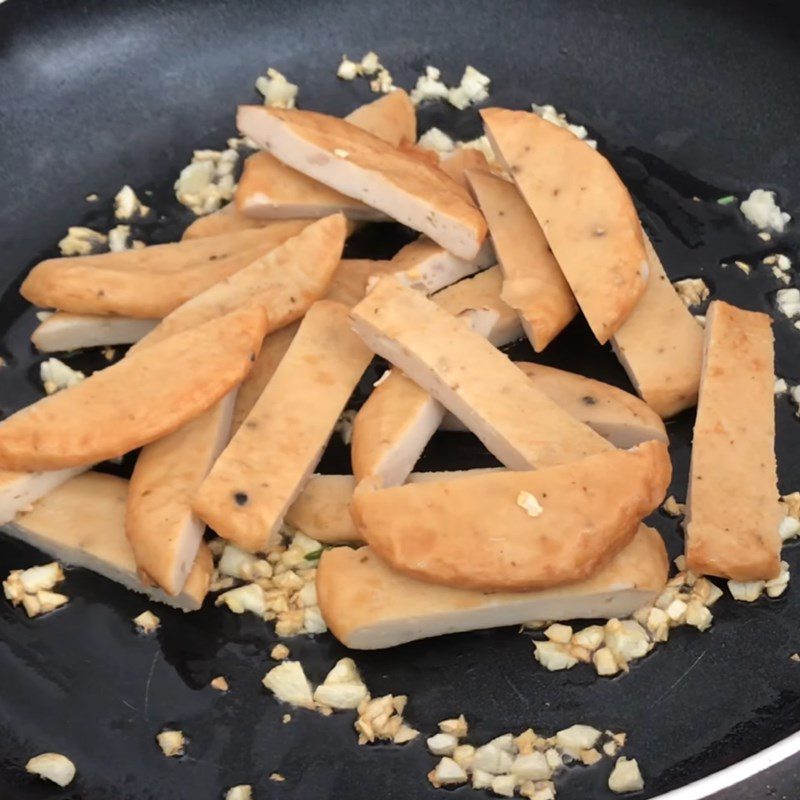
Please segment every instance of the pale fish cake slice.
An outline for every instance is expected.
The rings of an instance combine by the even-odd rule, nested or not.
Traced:
[[[584,579],[592,575],[632,540],[641,520],[661,502],[672,475],[667,445],[652,440],[628,451],[611,450],[563,465],[526,472],[495,472],[472,477],[380,489],[361,483],[350,508],[357,529],[376,554],[397,570],[415,578],[445,585],[488,591],[526,591]]]
[[[194,511],[221,536],[248,551],[261,551],[274,546],[286,512],[313,473],[339,416],[372,357],[369,351],[351,330],[345,305],[325,300],[314,304],[304,318],[286,354],[251,411],[204,481],[194,500]]]
[[[481,111],[487,135],[498,158],[511,175],[542,228],[555,257],[596,338],[603,344],[619,329],[644,294],[648,273],[642,230],[630,195],[608,160],[571,133],[529,112],[492,108]]]
[[[287,512],[285,520],[288,525],[301,531],[312,538],[326,544],[338,544],[363,541],[361,535],[356,529],[349,511],[357,481],[353,475],[314,474]],[[492,469],[477,469],[468,471],[411,473],[408,477],[409,483],[448,479],[492,471]]]
[[[385,221],[389,218],[384,214],[357,200],[349,197],[286,165],[264,149],[248,157],[245,161],[241,178],[236,190],[235,202],[238,213],[247,218],[263,220],[296,219],[315,219],[339,212],[351,220],[366,221]]]
[[[774,350],[770,316],[743,310],[720,301],[713,301],[706,318],[702,375],[691,459],[685,530],[687,567],[698,574],[707,574],[739,581],[758,581],[777,577],[780,571],[781,539],[778,528],[783,515],[779,509],[775,453],[774,370]]]
[[[654,600],[665,584],[668,572],[668,560],[663,542],[657,531],[642,524],[631,542],[590,578],[557,587],[522,593],[492,593],[442,586],[414,579],[390,568],[368,546],[357,549],[339,547],[323,552],[317,571],[317,590],[321,612],[331,632],[348,648],[369,650],[392,647],[411,641],[459,632],[522,624],[534,620],[610,619],[626,617]]]
[[[133,351],[148,347],[173,335],[243,307],[257,305],[266,312],[268,333],[300,318],[314,302],[325,294],[340,260],[346,236],[345,220],[341,214],[335,214],[313,223],[293,237],[242,269],[189,300],[166,317],[153,331],[138,342]]]
[[[517,188],[512,183],[490,173],[473,171],[466,174],[473,192],[486,219],[503,276],[502,299],[518,312],[524,329],[536,352],[541,352],[574,318],[578,309],[574,296],[551,250],[539,224]]]
[[[205,544],[201,544],[182,590],[174,596],[144,582],[139,576],[132,549],[125,535],[125,522],[128,482],[118,477],[94,472],[88,472],[71,479],[35,503],[31,510],[21,514],[3,529],[11,535],[34,546],[65,564],[88,569],[156,601],[187,611],[199,610],[207,593],[213,569],[212,554]]]
[[[235,195],[235,204],[241,216],[267,219],[290,218],[317,218],[340,210],[351,220],[373,221],[386,219],[386,215],[357,200],[346,196],[285,165],[268,152],[261,151],[247,158]],[[409,97],[403,90],[398,90],[354,110],[345,120],[396,147],[403,141],[413,141],[416,134],[416,113]]]
[[[193,297],[245,267],[298,233],[309,224],[306,220],[284,222],[263,230],[250,231],[145,248],[141,250],[82,257],[52,259],[35,266],[22,285],[20,292],[30,302],[41,307],[53,308],[78,314],[111,315],[148,319],[162,318]],[[147,262],[137,261],[133,256],[149,253]],[[202,258],[198,253],[200,244],[205,249]],[[163,248],[175,248],[165,252]]]
[[[239,129],[287,165],[350,197],[354,197],[400,222],[427,235],[454,255],[467,259],[475,258],[486,236],[485,222],[466,191],[441,171],[343,120],[313,112],[249,106],[240,106],[237,118]]]
[[[674,289],[649,239],[645,235],[645,247],[650,268],[647,289],[639,303],[611,339],[613,349],[637,391],[653,410],[663,417],[668,418],[696,404],[700,382],[704,331]]]
[[[535,386],[511,361],[465,323],[420,294],[403,286],[393,277],[384,277],[351,314],[355,330],[373,351],[386,358],[461,420],[501,462],[511,469],[529,469],[567,462],[612,448],[604,439],[563,410]]]
[[[255,307],[237,312],[176,335],[93,374],[76,385],[45,398],[11,416],[0,424],[0,467],[13,470],[32,471],[54,470],[89,464],[116,457],[165,436],[201,414],[241,382],[251,367],[264,335],[266,320],[262,309]]]
[[[266,386],[287,350],[299,326],[298,321],[273,332],[267,336],[251,371],[243,382],[238,392],[234,414],[233,431],[237,430]],[[331,283],[326,294],[326,299],[333,300],[350,307],[360,301],[366,293],[369,279],[391,271],[391,262],[365,259],[342,259],[336,269]]]
[[[395,147],[404,143],[412,143],[416,141],[416,110],[407,93],[399,88],[371,102],[357,108],[345,117],[346,121]]]
[[[232,432],[236,432],[253,407],[285,355],[300,326],[299,320],[267,335],[264,340],[260,351],[253,364],[252,368],[240,386],[236,398],[233,414]]]
[[[660,416],[638,397],[614,386],[567,371],[531,362],[517,361],[516,365],[534,382],[536,386],[561,407],[577,419],[587,425],[616,447],[626,449],[652,439],[668,443],[668,437],[664,423]],[[448,414],[441,427],[448,430],[464,430],[464,426],[452,416]]]
[[[74,467],[61,470],[38,472],[19,472],[4,470],[0,470],[0,525],[4,525],[14,519],[17,514],[21,512],[29,511],[33,503],[45,496],[62,484],[85,471],[87,467]]]
[[[125,530],[140,572],[144,577],[160,586],[170,595],[177,595],[185,584],[203,538],[205,526],[193,513],[191,505],[195,493],[230,437],[233,407],[236,393],[235,388],[206,412],[170,434],[142,448],[131,476],[128,494]]]
[[[474,259],[463,259],[453,255],[427,237],[422,236],[399,250],[391,260],[395,274],[404,284],[428,294],[432,294],[441,290],[494,264],[496,260],[491,242],[487,239]]]
[[[265,228],[278,222],[272,219],[260,219],[247,216],[240,212],[235,202],[230,202],[217,211],[197,218],[185,229],[181,237],[183,241],[193,239],[209,237],[245,230]]]
[[[59,311],[48,317],[38,325],[31,337],[32,344],[41,352],[63,352],[93,347],[132,344],[151,332],[160,321],[156,319],[141,319],[72,313]]]

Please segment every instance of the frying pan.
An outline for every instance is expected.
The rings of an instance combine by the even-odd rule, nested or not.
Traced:
[[[429,62],[453,82],[469,62],[492,77],[492,103],[512,107],[549,101],[589,127],[626,181],[672,278],[703,275],[717,296],[751,309],[772,310],[775,283],[764,268],[747,277],[720,262],[772,253],[718,197],[760,186],[778,190],[782,206],[798,217],[800,149],[797,91],[800,57],[791,23],[794,3],[573,0],[441,3],[375,0],[280,2],[10,0],[0,6],[0,351],[8,363],[0,374],[0,406],[5,415],[38,398],[38,361],[27,340],[36,321],[15,290],[32,263],[51,254],[68,224],[111,227],[111,198],[124,182],[144,192],[162,219],[136,233],[151,243],[176,238],[191,216],[172,199],[171,184],[196,147],[219,147],[232,132],[235,105],[255,99],[252,83],[270,65],[301,86],[301,106],[341,114],[370,99],[365,82],[343,83],[333,77],[341,55],[376,50],[399,84],[408,88]],[[267,624],[210,607],[190,616],[156,607],[163,624],[156,637],[135,636],[130,619],[149,604],[87,571],[72,570],[64,588],[73,599],[65,609],[33,621],[0,602],[0,796],[5,800],[42,798],[211,800],[236,783],[252,783],[257,798],[420,798],[440,796],[424,779],[433,762],[421,740],[404,747],[357,747],[349,713],[328,718],[298,710],[282,725],[283,708],[259,685],[275,638]],[[721,599],[711,631],[677,630],[670,641],[618,679],[598,679],[587,667],[547,674],[533,662],[530,638],[510,629],[463,634],[355,656],[372,693],[408,693],[410,722],[431,732],[439,719],[464,712],[477,742],[531,725],[546,733],[577,722],[629,732],[628,754],[638,758],[647,782],[642,798],[722,798],[797,797],[800,783],[800,665],[788,659],[800,646],[800,593],[791,585],[785,597],[748,606]],[[578,320],[540,359],[629,388],[619,365]],[[800,425],[787,398],[776,400],[781,491],[797,489],[800,476]],[[426,451],[421,468],[463,468],[492,462],[469,435],[441,434]],[[65,753],[77,764],[78,778],[63,791],[23,773],[28,757],[47,750]],[[328,635],[288,642],[315,682],[347,651]],[[558,781],[561,798],[607,798],[608,761],[593,768],[572,768]],[[478,114],[433,104],[420,110],[420,131],[435,124],[464,139],[479,133]],[[684,413],[670,423],[675,495],[684,498],[693,413]],[[800,381],[800,335],[786,319],[776,321],[777,375]],[[383,225],[350,244],[351,255],[388,255],[409,237],[395,226]],[[0,573],[45,561],[44,555],[5,536],[0,541]],[[184,729],[190,741],[184,759],[165,759],[155,745],[154,734],[169,725]],[[657,513],[653,518],[675,556],[682,546],[677,522]],[[326,472],[347,469],[347,451],[334,442],[321,465]],[[790,231],[776,246],[797,261],[799,239]],[[218,673],[227,676],[233,690],[224,696],[207,686]],[[93,353],[67,359],[81,369],[101,366]],[[787,546],[784,556],[797,571],[797,550]],[[511,347],[513,357],[532,357],[526,345]],[[267,780],[273,770],[287,776],[281,784]],[[83,201],[92,191],[102,198],[92,206]],[[485,796],[463,787],[457,797]]]

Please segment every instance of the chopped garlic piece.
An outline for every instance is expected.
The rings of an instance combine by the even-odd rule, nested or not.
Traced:
[[[370,76],[376,73],[381,67],[379,56],[375,52],[371,51],[362,57],[360,64],[361,70],[364,75]]]
[[[392,74],[388,70],[382,67],[378,71],[376,77],[370,83],[370,88],[372,92],[386,94],[395,90]]]
[[[447,100],[450,104],[462,110],[473,104],[481,102],[488,98],[489,94],[488,90],[491,80],[473,67],[468,65],[465,69],[459,85],[448,90]]]
[[[765,591],[770,598],[775,598],[783,594],[788,586],[790,577],[789,570],[789,564],[785,561],[781,561],[781,573],[776,577],[765,582]]]
[[[786,225],[791,219],[790,215],[780,209],[775,200],[775,192],[761,189],[755,189],[750,194],[748,198],[740,204],[740,209],[745,218],[753,225],[761,230],[768,230],[780,233],[784,231]]]
[[[602,755],[597,749],[592,748],[582,751],[579,755],[581,762],[585,765],[590,766],[596,763],[602,759]]]
[[[456,146],[454,140],[448,135],[436,127],[432,127],[419,137],[417,144],[421,148],[434,151],[441,155],[453,152]]]
[[[466,771],[451,758],[445,756],[439,762],[435,768],[428,775],[428,779],[434,787],[439,788],[443,786],[460,784],[467,782],[468,778]]]
[[[337,70],[337,77],[341,79],[350,81],[362,74],[362,69],[360,64],[349,59],[347,55],[343,55],[342,60]]]
[[[411,741],[419,736],[419,731],[405,724],[401,724],[397,731],[392,738],[393,743],[398,744],[404,744]]]
[[[369,696],[368,690],[361,677],[354,662],[351,658],[343,658],[338,661],[328,674],[323,682],[315,691],[313,697],[316,703],[338,710],[355,709]]]
[[[210,681],[210,686],[220,691],[225,692],[229,691],[229,686],[228,682],[224,676],[218,676]]]
[[[564,644],[570,643],[574,632],[570,626],[558,623],[556,623],[549,626],[544,632],[544,633],[548,640]]]
[[[98,252],[104,248],[107,242],[107,237],[103,234],[88,228],[79,226],[73,226],[68,228],[66,236],[59,241],[59,250],[63,256],[68,256],[89,255]]]
[[[86,376],[83,372],[73,369],[63,362],[56,358],[50,358],[40,363],[40,376],[46,393],[50,395],[62,390],[70,388],[84,380]]]
[[[435,67],[428,65],[425,70],[425,74],[419,77],[414,88],[410,94],[412,102],[416,105],[425,100],[439,100],[448,98],[449,90],[445,83],[440,80],[441,76],[440,70]]]
[[[328,629],[319,607],[311,607],[303,609],[302,624],[302,629],[309,634],[321,634],[327,632]]]
[[[174,186],[177,200],[198,215],[208,214],[218,210],[221,206],[230,201],[236,188],[233,173],[240,155],[236,149],[230,148],[224,151],[204,150],[194,151],[191,163],[183,168]]]
[[[781,522],[779,527],[779,531],[782,541],[786,541],[796,537],[800,534],[800,520],[797,519],[791,516],[785,516]]]
[[[572,643],[588,650],[593,651],[599,648],[604,641],[605,633],[603,626],[597,625],[593,625],[573,633]]]
[[[51,562],[47,564],[31,567],[19,573],[18,577],[24,591],[28,593],[35,593],[39,591],[52,589],[56,584],[64,580],[64,574],[60,564],[57,562]]]
[[[474,754],[473,763],[475,769],[484,771],[494,775],[506,773],[510,770],[513,762],[512,755],[491,742],[487,744],[477,748]]]
[[[282,773],[274,772],[269,775],[269,780],[276,782],[283,782],[286,780]]]
[[[62,787],[68,786],[74,778],[76,771],[74,763],[64,755],[57,753],[47,752],[29,759],[25,768],[28,773],[37,775],[41,778],[52,782]]]
[[[617,760],[608,780],[609,789],[616,793],[622,793],[640,791],[644,788],[644,782],[640,771],[636,759],[629,759],[622,757]]]
[[[458,739],[467,736],[468,732],[468,725],[463,713],[457,718],[444,720],[439,722],[438,727],[441,732],[452,735]]]
[[[791,319],[800,315],[800,289],[793,287],[786,289],[780,289],[776,294],[776,305],[779,311],[785,316]]]
[[[179,730],[166,730],[156,735],[157,743],[166,757],[176,757],[184,754],[185,744],[185,738],[183,732]]]
[[[664,610],[656,607],[651,607],[648,611],[644,625],[654,642],[660,642],[667,641],[669,636],[670,618]]]
[[[692,596],[700,600],[705,606],[712,607],[723,594],[721,589],[706,578],[698,578],[692,590]]]
[[[677,502],[674,496],[670,495],[664,502],[662,506],[663,511],[668,515],[672,517],[678,517],[684,514],[686,509],[686,505]]]
[[[125,221],[146,216],[151,211],[148,207],[143,205],[133,189],[129,185],[124,185],[114,197],[115,217],[120,220]]]
[[[314,703],[311,686],[304,672],[302,665],[297,661],[285,661],[266,673],[262,681],[263,685],[271,691],[280,700],[299,707],[314,708]]]
[[[787,514],[797,519],[800,519],[800,492],[796,491],[779,498],[781,502],[786,508]]]
[[[516,502],[530,517],[539,517],[543,512],[543,508],[536,497],[529,492],[523,490],[519,492]]]
[[[270,578],[273,574],[273,567],[269,562],[239,548],[231,544],[225,546],[218,564],[218,569],[221,574],[245,580],[252,581],[259,578]]]
[[[785,379],[781,378],[776,378],[774,385],[774,391],[775,395],[781,395],[786,393],[789,388],[787,383]]]
[[[605,643],[619,665],[625,668],[629,661],[643,657],[653,648],[646,631],[636,620],[622,620],[612,619],[605,625]]]
[[[405,724],[402,716],[407,700],[405,695],[387,695],[377,698],[365,698],[358,706],[358,717],[353,725],[359,735],[358,742],[361,745],[373,742],[377,740],[390,740],[397,744],[403,744],[411,741],[419,735],[418,731]]]
[[[472,787],[475,789],[489,788],[494,778],[494,774],[481,769],[477,768],[472,770]]]
[[[535,652],[534,657],[544,668],[550,671],[557,671],[571,668],[578,663],[578,659],[571,655],[565,646],[556,642],[546,641],[538,641],[534,642]]]
[[[669,604],[665,610],[667,615],[673,623],[678,624],[685,622],[687,609],[688,608],[687,603],[677,597]]]
[[[453,752],[452,755],[453,760],[466,770],[471,770],[474,759],[475,747],[467,744],[461,744],[456,747]]]
[[[437,756],[451,756],[458,745],[458,740],[454,735],[446,733],[438,733],[428,738],[426,741],[427,746],[430,753]]]
[[[685,279],[673,282],[673,286],[681,299],[687,307],[690,307],[702,304],[709,296],[710,292],[708,286],[702,278],[687,278]]]
[[[685,616],[685,620],[687,625],[694,627],[701,631],[707,630],[711,625],[713,617],[709,609],[699,599],[691,599],[687,605]]]
[[[490,789],[494,794],[505,797],[513,797],[516,784],[515,776],[509,774],[505,775],[500,775],[493,778]]]
[[[252,789],[251,785],[238,785],[228,789],[225,795],[225,800],[252,800]]]
[[[225,592],[218,597],[215,602],[215,606],[225,605],[233,612],[237,614],[249,612],[262,617],[266,612],[266,602],[263,589],[254,582]]]
[[[133,619],[134,624],[142,633],[149,634],[155,631],[160,625],[160,620],[153,612],[146,610]]]
[[[69,602],[69,598],[65,595],[45,590],[39,590],[35,596],[39,606],[38,613],[44,614],[54,610],[64,605]]]
[[[108,243],[110,252],[122,252],[132,248],[127,247],[131,237],[131,229],[129,225],[117,225],[108,232]]]
[[[284,75],[275,69],[270,67],[267,71],[266,76],[260,76],[256,81],[255,86],[257,90],[264,98],[264,105],[278,108],[291,109],[295,107],[295,103],[298,92],[298,86],[289,82]]]
[[[516,756],[511,767],[511,773],[520,781],[531,780],[536,781],[543,780],[547,780],[552,776],[552,771],[543,752],[535,751],[531,753]]]
[[[613,653],[608,647],[602,647],[593,654],[593,664],[598,675],[605,676],[613,675],[619,672],[621,667],[617,662]]]
[[[556,733],[556,746],[563,751],[570,755],[577,758],[580,752],[594,747],[601,735],[602,732],[590,726],[579,724],[571,726]]]
[[[280,661],[286,659],[290,654],[290,650],[285,644],[279,643],[274,646],[270,652],[270,657],[274,660]]]
[[[741,270],[745,275],[749,275],[752,269],[746,262],[739,260],[734,261],[735,266]]]
[[[585,141],[587,145],[596,150],[598,142],[588,139],[588,131],[584,126],[572,124],[568,121],[565,114],[558,112],[554,106],[549,104],[539,105],[533,103],[532,110],[536,115],[549,122],[569,131],[578,138]]]
[[[730,580],[727,583],[729,590],[735,600],[746,602],[753,602],[759,599],[765,587],[765,581],[760,581],[742,582]]]
[[[773,276],[779,280],[783,283],[787,285],[791,282],[791,275],[786,272],[781,271],[777,266],[773,266],[771,269]]]

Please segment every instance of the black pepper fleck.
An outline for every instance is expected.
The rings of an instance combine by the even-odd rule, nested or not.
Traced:
[[[248,503],[249,499],[248,495],[243,492],[236,492],[234,495],[234,499],[237,505],[242,506],[246,505]]]

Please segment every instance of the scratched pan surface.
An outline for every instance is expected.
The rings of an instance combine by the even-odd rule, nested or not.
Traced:
[[[704,275],[717,296],[751,309],[771,310],[776,283],[764,266],[748,276],[719,262],[740,258],[753,262],[772,250],[744,226],[734,208],[716,206],[715,198],[761,186],[779,190],[782,205],[798,217],[800,146],[796,85],[800,55],[791,33],[789,3],[624,3],[557,0],[506,3],[350,2],[59,2],[11,0],[0,7],[0,320],[0,405],[5,415],[39,397],[38,361],[27,341],[36,321],[15,290],[31,264],[53,253],[68,224],[110,225],[110,197],[125,182],[147,191],[163,219],[136,233],[150,243],[177,237],[190,218],[171,198],[170,184],[195,147],[219,147],[231,133],[236,102],[255,100],[251,82],[271,64],[301,85],[301,106],[342,113],[371,98],[364,82],[345,84],[333,78],[339,56],[375,48],[403,87],[432,62],[454,81],[471,62],[493,77],[493,102],[514,107],[550,101],[590,127],[630,188],[672,277]],[[275,638],[267,625],[212,608],[188,616],[158,607],[163,627],[151,638],[134,635],[130,619],[148,605],[144,600],[82,570],[70,570],[65,586],[70,606],[34,622],[0,601],[0,796],[5,800],[42,798],[211,800],[235,783],[252,783],[257,798],[420,798],[437,796],[424,779],[433,762],[421,740],[405,747],[357,747],[350,713],[327,718],[301,710],[284,726],[282,709],[260,685]],[[800,646],[800,594],[792,585],[784,598],[748,606],[719,601],[712,630],[703,635],[684,629],[622,678],[598,680],[586,666],[551,675],[533,663],[531,639],[511,629],[460,635],[355,656],[373,693],[408,692],[410,722],[430,732],[440,718],[464,712],[477,741],[532,725],[545,733],[576,722],[630,732],[630,748],[646,775],[645,797],[655,797],[748,757],[800,728],[800,666],[788,659]],[[576,322],[542,359],[628,388],[617,361]],[[787,398],[777,399],[781,490],[790,491],[800,484],[800,425]],[[438,436],[424,456],[424,468],[461,468],[491,463],[473,438],[454,434]],[[39,782],[21,769],[28,756],[47,750],[69,754],[79,774],[66,790]],[[723,795],[728,800],[794,794],[800,769],[793,760]],[[560,780],[560,798],[606,798],[608,764],[570,770]],[[315,682],[345,650],[328,635],[289,642]],[[800,380],[800,334],[783,318],[776,323],[777,372],[794,383]],[[420,110],[421,130],[435,123],[464,139],[478,133],[477,113],[436,106]],[[674,494],[684,498],[692,412],[669,423],[675,467]],[[407,232],[381,225],[350,244],[352,254],[387,255],[409,238]],[[0,540],[0,573],[45,560],[41,553],[3,536]],[[165,759],[155,745],[154,734],[171,725],[189,736],[188,754],[180,760]],[[657,514],[653,519],[675,556],[682,546],[676,522]],[[335,443],[322,461],[327,472],[347,470],[347,451]],[[96,352],[68,357],[80,369],[103,366]],[[218,673],[227,676],[233,689],[223,696],[207,686]],[[790,232],[776,246],[796,260],[798,239]],[[515,357],[531,357],[526,345],[512,347]],[[91,207],[82,200],[92,191],[103,199]],[[266,779],[275,770],[287,776],[281,785]],[[789,547],[786,558],[798,569],[797,549]],[[462,788],[458,797],[481,796]]]

